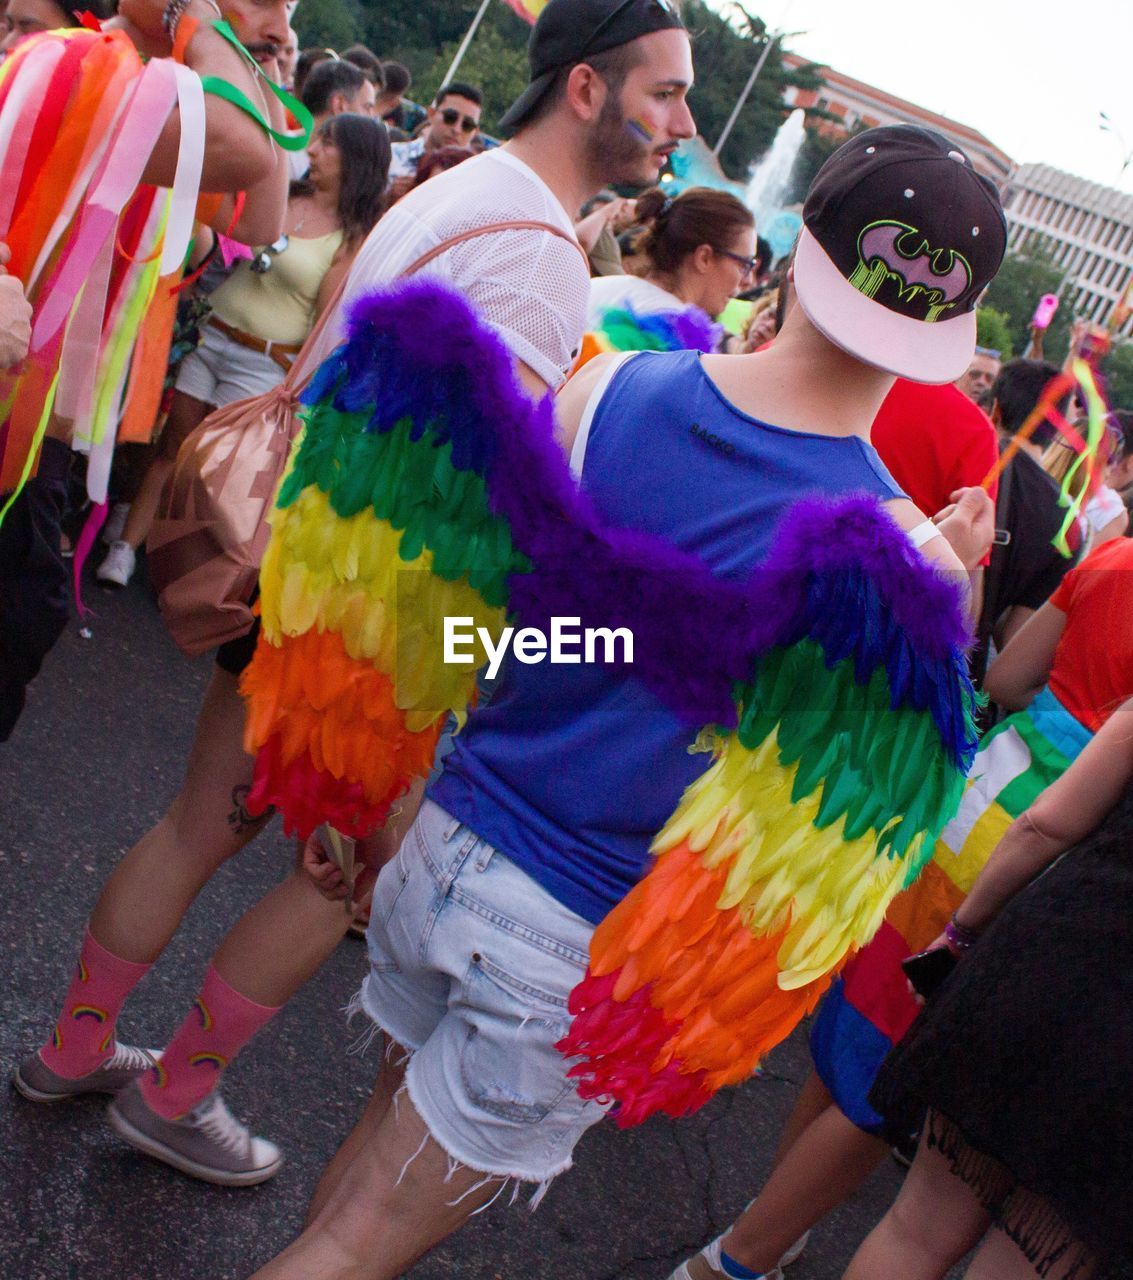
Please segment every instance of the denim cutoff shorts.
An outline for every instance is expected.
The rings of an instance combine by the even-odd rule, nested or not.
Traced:
[[[202,327],[200,344],[182,360],[175,384],[175,389],[208,405],[223,407],[236,401],[264,394],[282,383],[286,371],[267,354],[242,346],[213,326],[206,325]]]
[[[367,1015],[410,1054],[406,1077],[409,1096],[437,1143],[455,1160],[487,1174],[542,1183],[570,1167],[573,1148],[584,1131],[604,1116],[603,1106],[580,1099],[567,1073],[571,1063],[553,1047],[569,1028],[568,995],[584,975],[593,926],[561,904],[505,856],[432,801],[426,800],[395,858],[382,869],[374,893],[368,937],[370,969],[359,998]]]

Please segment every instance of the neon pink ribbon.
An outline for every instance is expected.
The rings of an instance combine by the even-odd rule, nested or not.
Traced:
[[[78,227],[44,290],[44,303],[34,324],[31,351],[36,355],[57,335],[71,313],[79,293],[83,292],[82,306],[95,305],[101,310],[106,298],[96,299],[83,287],[104,243],[113,238],[121,211],[141,180],[146,165],[176,99],[176,80],[171,61],[157,58],[146,65],[136,82],[114,141],[103,157],[91,192],[80,211]]]
[[[172,274],[183,264],[192,236],[204,162],[206,130],[205,95],[200,77],[187,67],[173,62],[177,88],[180,123],[180,143],[172,195],[172,203],[166,228],[160,272],[163,276]]]
[[[108,502],[104,501],[92,507],[85,521],[75,548],[72,566],[73,590],[77,611],[84,622],[93,614],[83,601],[81,589],[81,577],[83,568],[93,546],[96,538],[107,517],[109,506]]]
[[[250,247],[221,233],[217,233],[217,240],[223,264],[226,269],[230,268],[235,262],[245,259],[251,260],[254,255]]]

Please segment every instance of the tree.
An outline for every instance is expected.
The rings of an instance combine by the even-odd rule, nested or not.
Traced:
[[[767,24],[734,5],[741,15],[730,22],[700,0],[686,0],[681,12],[692,35],[696,82],[688,99],[699,133],[714,146],[763,48]],[[777,47],[769,56],[747,102],[739,114],[721,154],[721,165],[730,176],[743,181],[752,165],[770,145],[785,116],[783,93],[788,83],[803,88],[818,87],[811,67],[792,74],[784,67]]]
[[[339,50],[344,49],[357,42],[362,28],[361,10],[357,0],[305,0],[296,15],[298,22],[297,31],[300,36],[300,48],[323,47]]]
[[[1006,361],[1012,357],[1013,349],[1009,320],[1005,314],[990,307],[979,307],[977,311],[977,346],[998,351],[1002,360]]]
[[[1053,262],[1044,244],[1040,242],[1036,244],[1025,244],[1020,250],[1008,253],[999,272],[983,296],[985,305],[1000,312],[1006,317],[1012,346],[1016,352],[1025,352],[1030,344],[1030,322],[1040,298],[1047,293],[1060,294],[1060,306],[1046,334],[1044,345],[1045,358],[1059,365],[1064,360],[1068,349],[1072,317],[1070,288],[1062,291],[1063,273]]]
[[[466,53],[456,74],[457,79],[479,87],[483,93],[482,128],[491,135],[497,133],[499,120],[529,82],[529,68],[525,48],[507,29],[511,24],[502,24],[494,14],[492,22],[487,15]],[[443,45],[420,77],[420,101],[431,102],[459,46],[459,39]],[[495,7],[521,26],[522,22],[501,5]]]
[[[784,201],[786,205],[803,203],[816,174],[828,158],[849,138],[865,128],[860,122],[847,130],[836,117],[831,117],[826,111],[808,110],[806,136],[791,174],[791,181]],[[828,129],[821,127],[823,120],[831,120],[835,127]],[[812,71],[817,74],[817,68],[811,67]]]
[[[1107,398],[1112,409],[1133,409],[1133,344],[1116,344],[1104,362],[1102,368],[1105,377]]]
[[[396,59],[409,67],[415,81],[412,97],[426,103],[439,86],[439,79],[449,64],[456,47],[471,23],[478,8],[478,0],[430,0],[417,4],[366,4],[362,35],[366,44],[381,57]],[[522,54],[531,28],[502,2],[491,5],[469,51],[469,57],[473,56],[479,42],[488,31],[496,30]],[[486,102],[495,115],[501,114],[511,102],[506,103]],[[473,79],[461,64],[460,78]],[[451,46],[446,59],[443,53],[446,46]]]

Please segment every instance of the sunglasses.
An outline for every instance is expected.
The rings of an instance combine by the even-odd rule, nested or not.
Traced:
[[[755,274],[758,264],[758,258],[755,256],[745,256],[726,249],[716,248],[714,252],[731,259],[743,267],[744,275]]]
[[[445,125],[451,127],[459,122],[462,133],[471,133],[479,127],[479,121],[469,116],[461,117],[461,113],[455,108],[448,108],[440,111],[440,117]]]
[[[289,247],[289,237],[285,233],[278,240],[262,249],[254,255],[250,264],[250,270],[257,274],[265,274],[272,269],[274,257],[283,252]]]

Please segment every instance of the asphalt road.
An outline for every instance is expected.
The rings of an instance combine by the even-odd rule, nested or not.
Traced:
[[[276,1180],[252,1190],[224,1190],[195,1182],[124,1147],[103,1121],[103,1102],[89,1100],[49,1107],[28,1103],[9,1088],[0,1090],[0,1276],[5,1280],[243,1280],[295,1235],[318,1174],[350,1127],[370,1087],[375,1061],[346,1055],[351,1039],[339,1011],[359,984],[364,946],[348,938],[326,967],[242,1056],[226,1078],[225,1095],[236,1113],[283,1146],[288,1161]],[[6,1071],[45,1039],[67,982],[89,909],[115,860],[158,818],[177,789],[210,660],[185,661],[165,634],[147,586],[137,581],[119,595],[86,588],[97,614],[88,640],[74,623],[50,657],[12,740],[0,749],[0,945],[7,962],[0,984],[0,1061]],[[673,1266],[725,1227],[757,1190],[809,1059],[800,1033],[769,1060],[767,1073],[678,1124],[657,1120],[626,1134],[604,1124],[590,1131],[578,1149],[575,1168],[557,1181],[536,1213],[502,1204],[481,1215],[411,1270],[413,1280],[664,1280]],[[176,939],[133,995],[119,1024],[123,1038],[145,1045],[163,1045],[194,995],[208,957],[231,923],[285,873],[292,850],[275,826],[215,878],[194,906]],[[857,1244],[889,1204],[900,1181],[897,1167],[888,1161],[865,1189],[822,1224],[789,1280],[837,1280]]]

